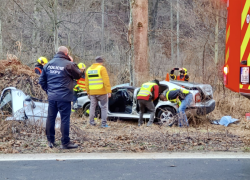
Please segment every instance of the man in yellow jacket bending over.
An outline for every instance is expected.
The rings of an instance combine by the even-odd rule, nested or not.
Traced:
[[[100,101],[101,115],[102,122],[101,127],[105,128],[109,127],[107,124],[108,98],[112,97],[111,96],[111,88],[108,74],[106,69],[102,64],[104,63],[104,59],[102,57],[98,56],[97,58],[96,56],[96,63],[93,64],[87,69],[85,78],[86,90],[88,95],[90,99],[90,112],[89,116],[90,120],[90,125],[91,125],[95,126],[96,124],[94,120],[96,106],[98,103],[98,101]]]

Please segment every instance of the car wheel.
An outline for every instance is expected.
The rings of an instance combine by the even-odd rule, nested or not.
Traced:
[[[90,103],[88,103],[83,110],[83,114],[88,117],[89,116],[90,108]],[[95,113],[95,118],[99,117],[100,119],[101,117],[101,110],[99,106],[99,104],[96,108]]]
[[[176,113],[174,109],[170,107],[164,107],[160,108],[160,109],[157,115],[157,117],[158,121],[164,125],[168,125],[169,126],[173,125],[176,121]]]

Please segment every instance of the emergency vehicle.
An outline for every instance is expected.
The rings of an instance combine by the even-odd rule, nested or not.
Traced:
[[[250,81],[249,77],[250,71],[250,24],[249,26],[250,20],[250,0],[227,0],[227,10],[228,16],[227,16],[226,39],[225,59],[224,74],[224,85],[229,89],[235,92],[238,92],[244,96],[250,98]]]

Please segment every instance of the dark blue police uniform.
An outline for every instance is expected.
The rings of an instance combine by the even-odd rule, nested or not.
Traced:
[[[74,79],[78,79],[82,76],[82,72],[79,69],[75,63],[71,62],[69,57],[63,53],[60,52],[55,55],[53,59],[43,67],[43,70],[39,80],[39,83],[43,89],[43,90],[47,92],[49,104],[48,112],[48,116],[46,124],[46,133],[48,141],[54,143],[55,139],[55,120],[58,112],[60,113],[61,119],[61,129],[62,137],[61,139],[62,145],[68,144],[70,140],[69,135],[70,120],[71,106],[71,102],[73,98]]]

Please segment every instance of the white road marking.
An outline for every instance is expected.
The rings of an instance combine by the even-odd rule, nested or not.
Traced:
[[[115,159],[113,160],[122,159],[250,159],[250,153],[243,153],[221,152],[215,153],[217,152],[213,153],[62,153],[40,154],[0,154],[0,161],[22,161],[45,160],[54,160],[58,159],[65,160],[96,160]]]

